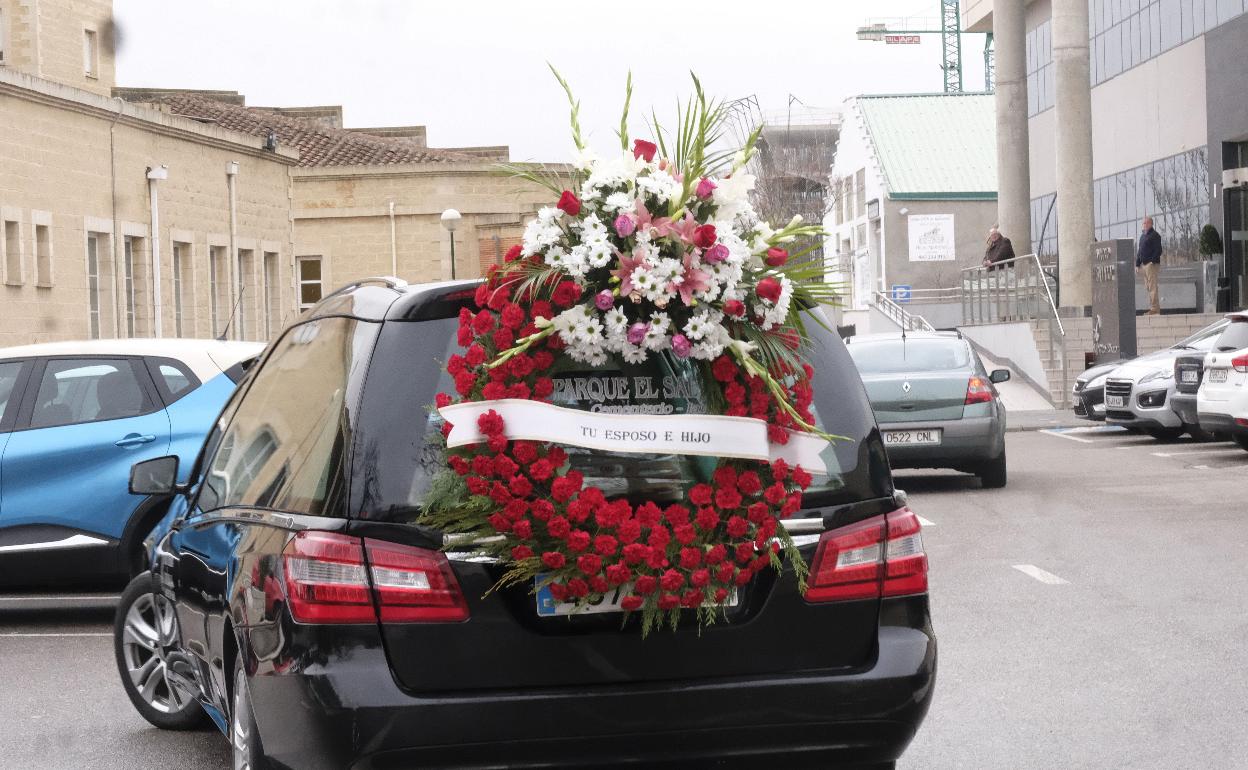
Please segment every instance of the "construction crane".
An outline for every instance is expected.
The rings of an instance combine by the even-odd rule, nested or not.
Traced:
[[[894,44],[919,44],[921,35],[940,34],[943,58],[942,67],[945,93],[959,93],[963,91],[962,61],[962,34],[960,16],[960,0],[940,0],[940,20],[907,18],[869,19],[866,24],[857,30],[857,39]],[[984,50],[984,91],[993,92],[994,53],[992,32],[986,34]]]

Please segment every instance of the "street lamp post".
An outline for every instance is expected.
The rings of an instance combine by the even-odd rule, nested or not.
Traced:
[[[451,280],[456,280],[455,236],[455,231],[461,219],[461,214],[456,210],[451,208],[442,212],[440,219],[443,227],[447,230],[450,235]]]

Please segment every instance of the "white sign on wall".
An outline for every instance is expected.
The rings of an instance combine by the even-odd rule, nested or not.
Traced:
[[[953,214],[908,215],[909,261],[914,262],[943,261],[952,261],[956,260],[955,218]]]

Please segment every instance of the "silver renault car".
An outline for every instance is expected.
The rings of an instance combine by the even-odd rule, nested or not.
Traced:
[[[973,347],[956,332],[901,332],[852,337],[847,346],[866,387],[893,468],[950,468],[978,475],[984,487],[994,488],[1006,486],[1007,468],[1004,435],[1007,418],[994,384],[1010,379],[1010,371],[1002,368],[988,373]]]

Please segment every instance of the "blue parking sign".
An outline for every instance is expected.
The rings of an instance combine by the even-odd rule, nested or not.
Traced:
[[[894,302],[901,303],[907,303],[911,301],[912,285],[893,284],[891,288],[891,297]]]

